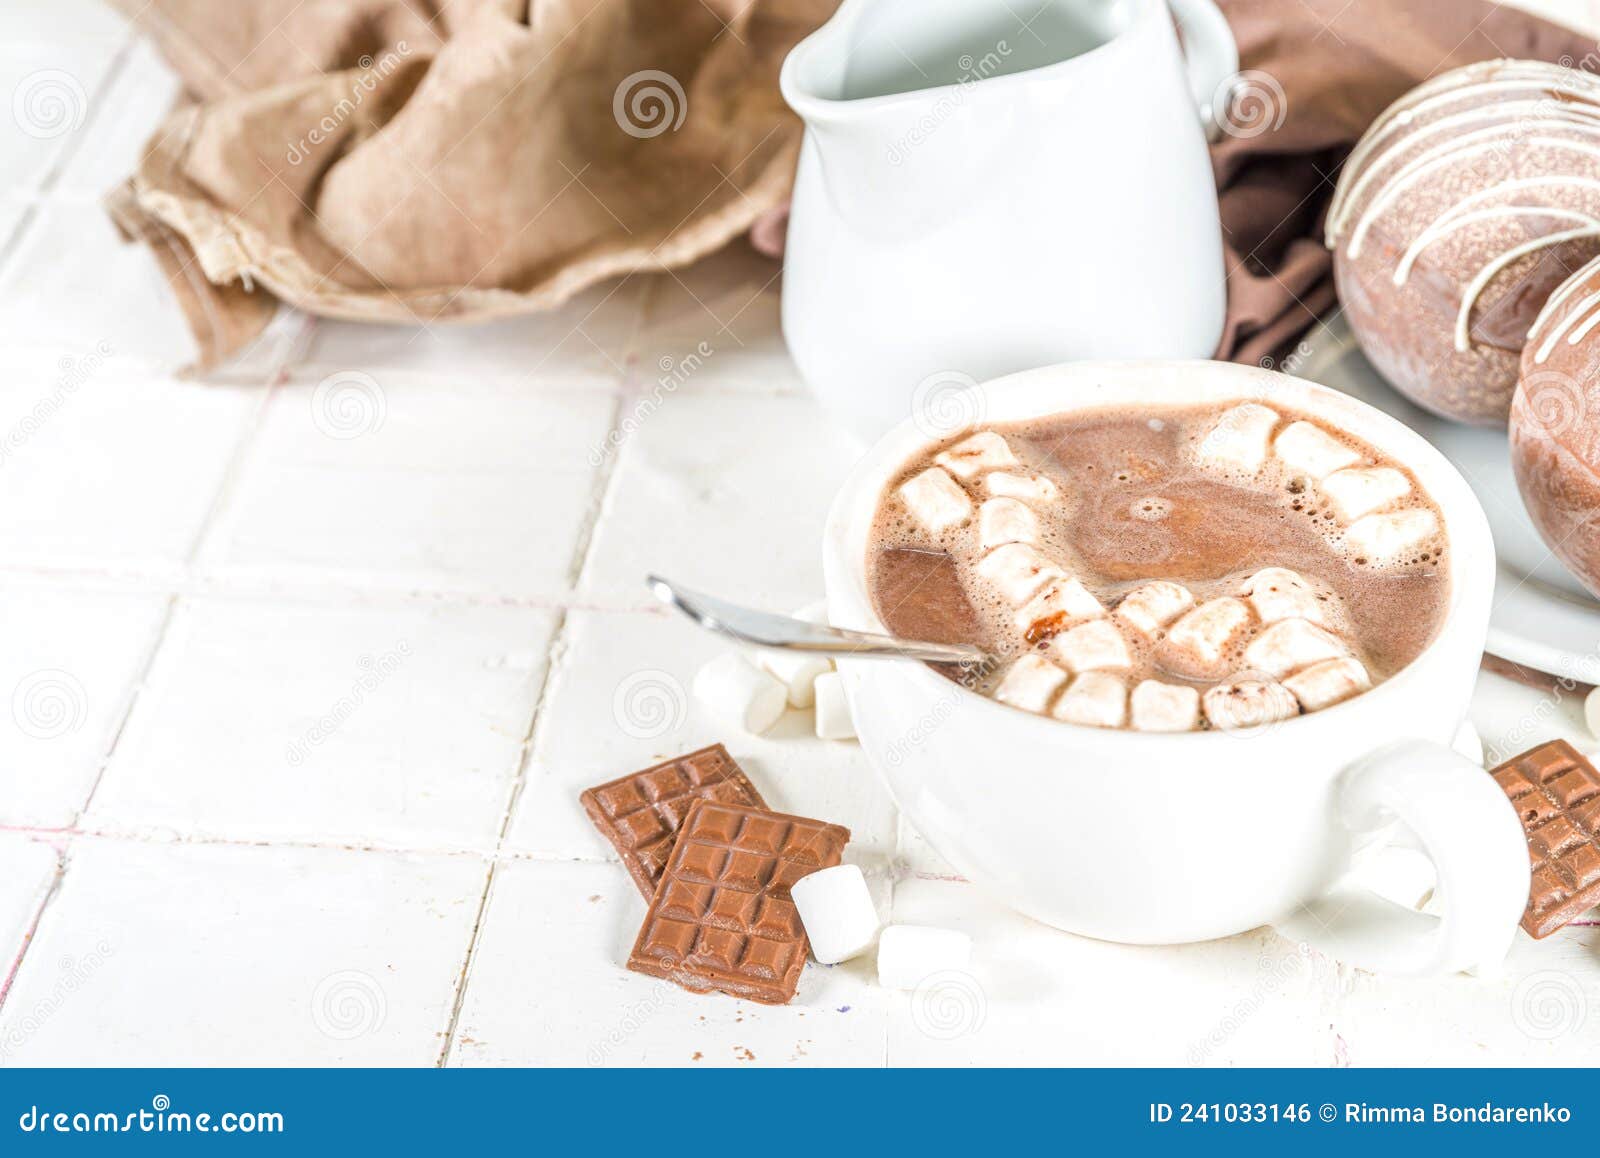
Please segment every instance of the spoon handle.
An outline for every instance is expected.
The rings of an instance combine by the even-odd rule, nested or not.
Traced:
[[[903,640],[888,636],[831,627],[735,605],[652,575],[646,580],[653,593],[663,602],[682,611],[703,628],[748,644],[791,650],[858,657],[883,657],[958,664],[984,663],[990,658],[985,651],[974,646]]]

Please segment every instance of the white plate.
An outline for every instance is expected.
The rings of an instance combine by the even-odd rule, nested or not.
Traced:
[[[1589,682],[1600,679],[1596,658],[1600,645],[1600,605],[1547,549],[1525,511],[1511,471],[1507,438],[1503,431],[1461,425],[1420,410],[1387,384],[1365,358],[1342,316],[1335,315],[1308,337],[1292,373],[1358,397],[1406,423],[1446,454],[1469,482],[1487,513],[1497,547],[1499,566],[1487,649],[1491,654],[1536,669]]]

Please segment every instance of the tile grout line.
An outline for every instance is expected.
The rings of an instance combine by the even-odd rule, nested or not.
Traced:
[[[564,663],[569,636],[570,610],[562,608],[552,633],[543,682],[530,715],[515,775],[507,797],[493,857],[489,865],[475,918],[453,993],[450,1013],[435,1067],[445,1068],[458,1038],[462,1014],[496,880],[500,857],[527,782],[544,710]],[[597,468],[591,500],[575,544],[567,581],[576,591],[592,552],[595,532],[614,482],[622,448],[615,454],[606,456]],[[606,439],[619,429],[624,408],[638,390],[629,386],[629,371],[652,301],[652,281],[640,297],[632,329],[624,345],[618,385]]]
[[[28,951],[34,941],[47,909],[62,888],[68,857],[65,848],[55,848],[56,863],[51,880],[37,904],[8,970],[0,982],[0,1014],[4,1014],[5,1006]]]

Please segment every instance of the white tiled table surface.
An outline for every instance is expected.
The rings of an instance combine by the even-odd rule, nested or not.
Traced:
[[[727,735],[682,694],[714,643],[648,605],[639,578],[647,567],[781,609],[820,594],[816,544],[827,502],[856,449],[826,423],[797,380],[778,333],[778,268],[739,246],[693,270],[603,286],[559,313],[475,329],[377,329],[283,315],[257,349],[205,384],[176,377],[193,350],[148,256],[118,243],[95,200],[125,170],[176,89],[156,55],[92,0],[6,11],[0,97],[43,69],[68,73],[84,92],[81,124],[44,139],[0,120],[0,698],[0,987],[0,1064],[283,1063],[449,1064],[1542,1063],[1593,1060],[1600,1042],[1598,930],[1578,926],[1541,945],[1520,939],[1503,976],[1394,984],[1305,955],[1267,931],[1183,949],[1129,948],[1081,940],[1011,915],[956,878],[900,819],[855,745],[810,739],[810,717],[794,712],[767,738]],[[720,737],[778,807],[848,824],[885,918],[965,928],[976,939],[975,985],[952,1025],[871,983],[870,961],[808,970],[789,1008],[690,995],[621,968],[644,905],[575,802],[580,788]],[[1548,698],[1484,675],[1474,717],[1489,742],[1513,749],[1558,733],[1586,743],[1574,698]],[[670,367],[689,371],[673,391],[656,390]]]

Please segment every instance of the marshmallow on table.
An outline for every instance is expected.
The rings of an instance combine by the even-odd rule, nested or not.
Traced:
[[[1133,691],[1131,698],[1131,722],[1134,729],[1147,732],[1183,732],[1192,730],[1198,726],[1200,715],[1200,696],[1198,690],[1190,686],[1168,684],[1148,678],[1141,682]]]
[[[1060,497],[1060,491],[1052,480],[1042,475],[1029,476],[1003,471],[995,471],[984,476],[983,482],[990,496],[1004,497],[1037,502],[1050,502]]]
[[[821,964],[835,964],[858,956],[870,947],[877,936],[879,923],[871,895],[860,868],[853,864],[839,864],[809,874],[792,884],[790,893],[810,943],[813,957]]]
[[[1436,515],[1425,509],[1412,509],[1392,513],[1367,515],[1350,525],[1344,532],[1344,541],[1348,548],[1371,561],[1388,561],[1418,546],[1438,531]]]
[[[1037,520],[1033,512],[1020,501],[1012,498],[990,498],[981,503],[978,509],[980,547],[986,550],[1010,543],[1032,544],[1037,542],[1039,533]]]
[[[982,473],[1017,465],[1017,460],[1003,437],[991,431],[981,431],[935,456],[935,463],[961,479],[970,479]]]
[[[881,987],[897,989],[914,989],[930,976],[944,971],[966,971],[970,966],[971,940],[965,933],[932,927],[909,925],[891,925],[883,930],[878,944],[878,977]]]
[[[1204,667],[1211,667],[1219,662],[1228,646],[1251,622],[1251,609],[1238,598],[1224,596],[1209,600],[1183,615],[1168,630],[1165,642],[1167,648],[1189,662]]]
[[[1347,656],[1349,652],[1343,641],[1305,619],[1286,619],[1270,625],[1245,648],[1243,659],[1246,666],[1280,678],[1326,660]]]
[[[1412,488],[1410,482],[1401,471],[1390,467],[1340,469],[1322,479],[1319,485],[1321,492],[1329,498],[1341,520],[1348,524],[1408,494]]]
[[[966,494],[946,472],[936,467],[931,467],[910,478],[898,488],[900,496],[911,513],[927,530],[937,533],[970,520],[973,512],[972,503]]]
[[[1336,439],[1315,424],[1303,420],[1292,423],[1279,434],[1273,444],[1276,455],[1290,469],[1318,480],[1360,461],[1362,456],[1352,448]]]
[[[1123,669],[1131,666],[1131,657],[1127,645],[1117,627],[1106,618],[1093,619],[1054,636],[1050,644],[1051,653],[1073,673],[1104,669]]]
[[[814,687],[815,693],[815,731],[819,738],[834,740],[848,740],[856,737],[856,731],[840,673],[831,671],[817,677]]]
[[[1316,711],[1343,701],[1371,687],[1370,678],[1363,664],[1352,656],[1342,656],[1313,664],[1284,679],[1283,684],[1294,696],[1306,711]]]
[[[1067,673],[1037,654],[1029,652],[1016,660],[1007,671],[995,693],[995,698],[1004,703],[1025,710],[1038,713],[1044,712],[1057,691],[1067,679]]]
[[[1277,682],[1252,679],[1242,679],[1210,687],[1203,695],[1202,704],[1206,718],[1213,727],[1224,731],[1257,727],[1299,715],[1300,706],[1287,687]]]
[[[1326,615],[1323,603],[1313,586],[1296,572],[1285,568],[1269,567],[1258,571],[1249,577],[1240,588],[1240,593],[1247,598],[1261,622],[1268,624],[1291,618],[1301,618],[1326,626]]]
[[[1061,576],[1050,581],[1013,616],[1016,626],[1032,638],[1033,633],[1042,626],[1062,627],[1079,621],[1101,617],[1105,612],[1098,599],[1075,578]]]
[[[800,709],[811,708],[815,702],[814,683],[818,677],[832,670],[832,662],[828,657],[796,650],[780,649],[762,649],[756,653],[757,662],[766,671],[784,684],[789,705]]]
[[[1222,414],[1215,425],[1197,444],[1195,453],[1202,463],[1224,469],[1255,473],[1268,458],[1271,435],[1280,419],[1279,414],[1270,408],[1254,403],[1245,403],[1233,407]]]
[[[1074,678],[1067,690],[1058,699],[1051,713],[1057,720],[1088,726],[1111,728],[1121,727],[1126,717],[1127,692],[1122,679],[1103,671],[1088,671]]]
[[[726,652],[704,665],[695,675],[692,685],[693,696],[715,715],[747,731],[758,734],[766,731],[781,717],[787,705],[788,696],[785,685],[737,652]]]
[[[974,568],[978,576],[992,585],[1005,601],[1015,606],[1026,603],[1031,596],[1049,581],[1066,578],[1065,573],[1030,545],[1014,543],[999,547],[985,555]]]
[[[797,609],[792,613],[792,617],[808,623],[820,625],[829,625],[827,603],[826,599],[819,599]]]
[[[1481,737],[1470,720],[1465,720],[1452,739],[1452,749],[1465,758],[1481,767],[1485,765],[1485,751]],[[1585,711],[1586,721],[1588,716],[1588,700],[1586,699]],[[1588,699],[1593,699],[1595,694],[1592,690]]]
[[[1145,635],[1152,635],[1167,626],[1180,615],[1194,606],[1195,598],[1186,587],[1171,581],[1161,580],[1146,583],[1130,592],[1116,608],[1114,615]]]

